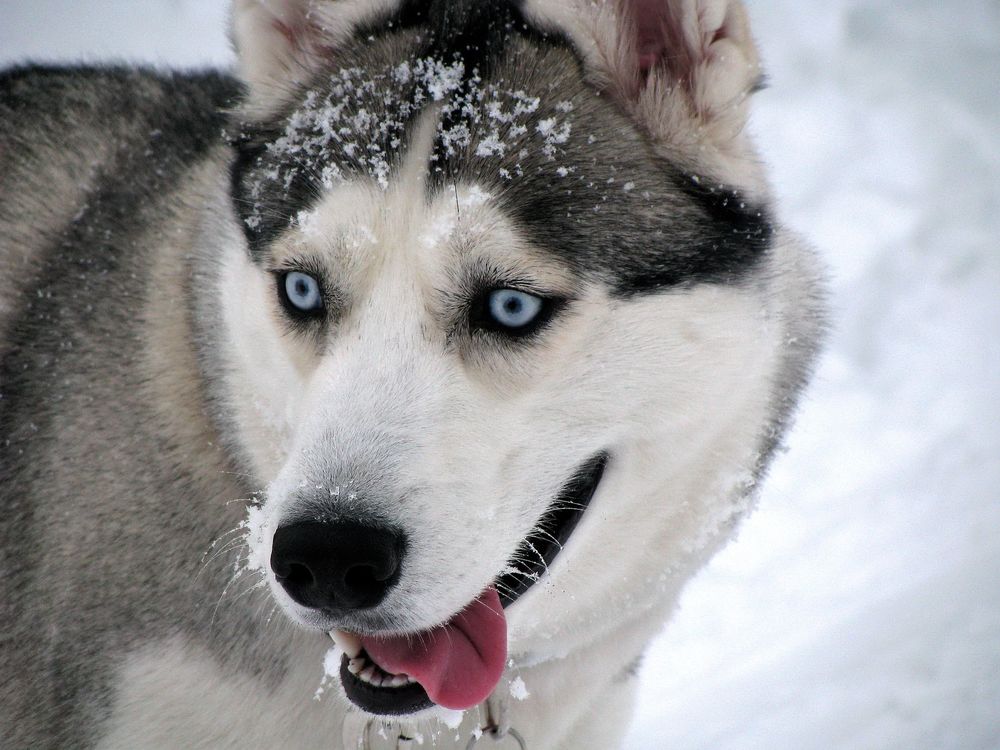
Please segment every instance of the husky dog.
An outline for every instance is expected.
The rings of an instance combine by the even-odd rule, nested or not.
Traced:
[[[116,68],[17,68],[0,77],[0,742],[3,748],[299,748],[520,746],[534,750],[605,750],[619,745],[628,723],[636,665],[693,573],[734,533],[779,442],[812,362],[823,323],[817,260],[776,221],[764,174],[745,132],[748,100],[762,78],[745,11],[737,0],[237,0],[231,11],[239,74],[171,74]]]

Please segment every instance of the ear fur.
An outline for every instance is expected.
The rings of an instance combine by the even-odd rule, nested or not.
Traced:
[[[593,82],[614,97],[652,139],[657,148],[674,159],[694,165],[717,159],[725,160],[726,174],[743,174],[746,188],[762,186],[755,156],[744,132],[748,116],[748,97],[758,88],[762,76],[757,49],[750,32],[746,11],[740,0],[526,0],[525,8],[536,23],[567,34],[585,60]]]
[[[237,55],[239,75],[249,88],[251,109],[267,111],[279,104],[293,85],[307,79],[333,50],[346,39],[359,24],[380,14],[389,12],[397,4],[392,0],[234,0],[231,9],[231,36]]]

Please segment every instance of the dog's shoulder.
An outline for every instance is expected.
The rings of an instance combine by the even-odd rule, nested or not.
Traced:
[[[33,273],[57,247],[70,250],[69,231],[98,196],[122,195],[121,208],[140,206],[151,191],[159,191],[165,177],[176,174],[221,139],[228,112],[240,96],[240,86],[233,78],[216,71],[171,72],[123,66],[55,66],[27,65],[0,71],[0,343],[8,338],[10,323]],[[87,217],[88,225],[94,226],[95,218]]]

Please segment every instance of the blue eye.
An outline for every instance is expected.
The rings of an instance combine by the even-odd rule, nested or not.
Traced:
[[[323,307],[323,298],[319,283],[313,276],[297,271],[285,273],[283,280],[284,293],[289,305],[296,310],[308,313],[317,311]]]
[[[516,289],[506,287],[483,291],[473,300],[470,310],[470,323],[473,328],[512,338],[527,338],[532,336],[543,328],[566,302],[566,298],[550,296],[541,296]]]
[[[500,327],[510,329],[522,329],[534,322],[543,309],[543,300],[533,295],[513,289],[499,289],[490,293],[488,297],[488,308],[490,317]]]

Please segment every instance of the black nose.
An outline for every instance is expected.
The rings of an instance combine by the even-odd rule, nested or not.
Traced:
[[[274,535],[270,564],[277,579],[294,601],[306,607],[339,613],[376,606],[398,580],[405,543],[403,535],[398,531],[383,527],[366,526],[352,522],[299,522],[278,528]]]

